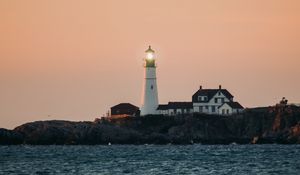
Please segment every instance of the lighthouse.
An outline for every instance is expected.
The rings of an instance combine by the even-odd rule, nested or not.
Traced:
[[[156,73],[155,54],[154,50],[151,49],[150,45],[149,48],[145,51],[146,53],[146,57],[144,60],[144,74],[143,93],[142,98],[141,115],[157,114],[158,100],[158,93],[157,88]]]

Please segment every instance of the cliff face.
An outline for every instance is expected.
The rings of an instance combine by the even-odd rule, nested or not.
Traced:
[[[295,106],[278,106],[274,107],[267,107],[263,108],[247,109],[243,114],[231,116],[219,116],[200,114],[196,114],[188,116],[167,117],[155,116],[147,118],[127,118],[109,121],[116,125],[133,129],[144,135],[154,134],[159,135],[166,139],[166,142],[175,143],[196,143],[219,144],[226,144],[234,142],[243,144],[250,143],[300,143],[300,108]]]
[[[170,143],[177,144],[204,143],[202,144],[228,144],[234,142],[242,144],[253,143],[284,143],[289,144],[300,143],[300,108],[295,106],[279,106],[275,107],[271,107],[248,109],[242,114],[233,116],[217,116],[201,114],[168,117],[163,116],[132,117],[117,119],[108,119],[91,122],[50,121],[39,121],[22,125],[16,128],[12,131],[6,130],[0,130],[0,144],[16,144],[20,143],[33,144],[106,144],[110,143],[115,144],[142,144],[146,143],[161,144],[166,144]],[[13,138],[19,138],[12,142]]]
[[[39,122],[28,123],[20,126],[14,129],[14,131],[21,134],[24,138],[24,143],[29,144],[106,144],[112,141],[116,143],[130,143],[131,136],[136,137],[137,133],[128,129],[123,129],[117,126],[109,124],[99,124],[91,122],[81,122],[59,121],[37,121]]]

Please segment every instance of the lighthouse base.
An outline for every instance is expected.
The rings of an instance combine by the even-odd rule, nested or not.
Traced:
[[[141,115],[157,114],[158,100],[158,95],[156,77],[156,68],[154,67],[145,67],[145,77],[143,89],[143,95],[141,111]]]

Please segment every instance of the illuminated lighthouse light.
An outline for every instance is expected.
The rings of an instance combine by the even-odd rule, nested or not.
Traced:
[[[147,59],[153,59],[154,57],[153,53],[147,53]]]

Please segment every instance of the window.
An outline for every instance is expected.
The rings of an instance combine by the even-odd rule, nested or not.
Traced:
[[[225,109],[222,109],[222,114],[225,114]]]
[[[210,108],[207,106],[205,106],[206,110],[208,110]]]
[[[223,98],[221,98],[221,102],[224,103],[225,101],[225,99]]]
[[[228,110],[227,108],[226,113],[229,114],[229,109]]]
[[[202,112],[203,110],[203,106],[199,106],[199,112]]]
[[[151,85],[151,90],[153,90],[153,85]]]
[[[218,98],[215,98],[215,103],[218,103]]]
[[[205,96],[198,96],[198,101],[203,102],[203,101],[207,101],[207,97]]]
[[[215,112],[216,111],[215,106],[212,106],[212,112]]]

